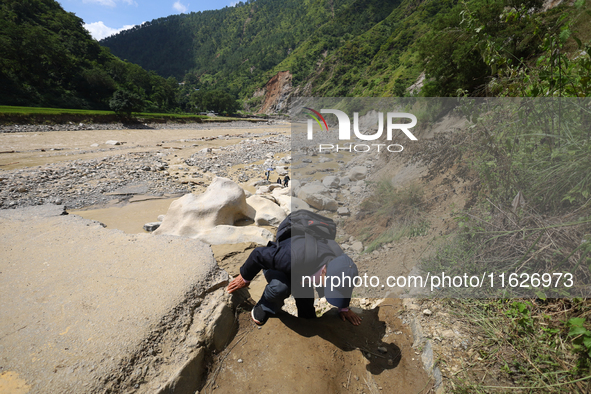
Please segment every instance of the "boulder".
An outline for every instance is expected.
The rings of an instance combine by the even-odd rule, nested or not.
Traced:
[[[310,210],[310,206],[304,201],[296,197],[292,197],[287,195],[280,195],[276,197],[276,198],[280,206],[286,213],[286,214],[290,214],[291,212],[296,211],[302,209]]]
[[[340,179],[338,177],[334,176],[326,176],[323,180],[322,182],[325,187],[330,188],[335,188],[339,187],[340,183]]]
[[[271,184],[264,186],[257,187],[256,192],[257,195],[270,193],[275,190],[277,189],[281,189],[285,188],[281,185],[277,183],[271,183]]]
[[[316,181],[305,185],[300,188],[298,192],[297,197],[301,199],[311,206],[319,210],[323,210],[336,211],[338,207],[338,203],[331,197],[328,189],[321,183]]]
[[[265,225],[278,226],[287,216],[284,210],[279,206],[268,199],[257,195],[249,197],[246,201],[247,203],[255,212],[254,220],[257,225],[261,226]]]
[[[290,196],[291,194],[291,181],[290,183],[287,187],[281,188],[274,188],[271,194],[276,198],[279,196]]]
[[[364,180],[367,176],[367,167],[359,166],[357,166],[350,169],[348,175],[349,179],[353,181]]]
[[[350,214],[350,210],[346,207],[341,207],[337,209],[337,214],[340,216],[349,216]]]
[[[360,253],[364,250],[362,242],[358,241],[355,242],[353,242],[352,246],[351,244],[351,249],[355,251],[356,253]]]
[[[122,144],[118,141],[114,140],[109,140],[104,143],[107,145],[120,145]]]
[[[291,190],[291,195],[293,196],[297,196],[297,194],[302,186],[300,181],[296,180],[292,180],[289,182],[289,186]]]
[[[150,223],[146,223],[143,227],[145,231],[152,232],[156,230],[160,225],[162,223],[158,222],[151,222]]]
[[[340,186],[342,186],[346,185],[350,183],[350,178],[348,177],[342,177],[344,178],[340,178]]]
[[[171,235],[188,237],[198,239],[210,244],[220,244],[238,242],[255,242],[265,244],[274,237],[269,231],[255,227],[233,226],[236,222],[246,219],[254,219],[256,214],[255,210],[247,204],[244,190],[238,185],[229,179],[219,177],[214,179],[205,192],[200,195],[188,194],[172,202],[160,226],[153,234],[160,235]]]
[[[254,187],[256,187],[254,188],[261,186],[268,185],[271,183],[265,179],[259,179],[250,183],[249,186]]]

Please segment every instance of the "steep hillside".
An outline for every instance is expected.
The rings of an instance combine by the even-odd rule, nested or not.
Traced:
[[[101,44],[109,47],[114,54],[167,77],[171,75],[181,78],[187,73],[198,77],[201,87],[220,87],[245,97],[264,85],[276,73],[271,73],[276,66],[287,58],[303,44],[312,38],[321,39],[323,45],[310,47],[314,52],[307,55],[315,56],[318,51],[331,51],[339,47],[349,38],[363,33],[388,16],[398,3],[384,0],[327,0],[311,1],[289,0],[257,0],[219,10],[171,16],[153,21],[102,40]]]
[[[513,69],[530,70],[550,41],[560,38],[560,45],[575,49],[575,39],[568,38],[575,34],[580,39],[588,38],[588,14],[580,12],[584,2],[578,1],[575,8],[566,3],[544,4],[543,0],[447,0],[439,1],[325,0],[296,2],[292,0],[252,0],[232,8],[163,18],[101,41],[118,55],[166,76],[184,77],[186,82],[199,89],[223,89],[243,99],[246,108],[268,111],[270,97],[261,97],[268,83],[281,73],[288,72],[292,76],[280,95],[287,99],[290,95],[319,96],[399,96],[416,94],[424,83],[422,96],[455,96],[459,93],[476,96],[501,94],[499,90],[488,85]]]
[[[100,46],[83,27],[83,20],[63,10],[59,3],[53,0],[5,0],[0,3],[0,96],[0,105],[48,106],[52,107],[108,109],[110,99],[118,88],[123,88],[136,92],[141,99],[146,100],[147,109],[167,111],[175,107],[175,91],[178,87],[177,81],[167,80],[136,65],[122,61],[114,56],[105,48]]]

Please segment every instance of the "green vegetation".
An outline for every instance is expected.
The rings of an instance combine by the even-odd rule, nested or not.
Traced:
[[[334,1],[256,0],[215,11],[168,16],[101,41],[119,56],[133,61],[164,76],[180,77],[193,89],[222,89],[241,99],[249,109],[260,103],[250,101],[255,91],[263,87],[269,79],[280,71],[291,71],[293,88],[305,89],[307,95],[320,97],[359,96],[408,96],[414,94],[407,90],[422,72],[426,73],[425,85],[420,94],[426,96],[453,97],[458,95],[481,96],[500,95],[533,95],[519,91],[512,85],[518,77],[531,78],[539,62],[551,65],[573,53],[575,43],[591,38],[587,13],[581,13],[581,6],[571,7],[563,5],[542,13],[542,0],[455,0],[420,2],[411,1],[355,0]],[[551,47],[557,48],[557,40],[571,50],[556,53],[549,57],[539,57]],[[565,82],[576,89],[577,83],[588,84],[584,78]],[[179,60],[173,64],[167,60],[172,57]],[[529,93],[543,94],[543,88]]]
[[[587,301],[579,299],[545,300],[494,300],[456,299],[444,301],[445,307],[454,314],[456,318],[472,326],[471,338],[480,336],[483,340],[475,341],[472,346],[473,360],[453,379],[456,393],[467,393],[526,392],[531,393],[588,393],[590,350],[589,332],[585,327],[591,314],[591,304]],[[488,376],[481,371],[488,371]]]
[[[115,57],[108,49],[99,45],[82,26],[82,20],[73,14],[65,12],[55,0],[10,0],[0,3],[0,84],[0,104],[18,106],[35,106],[89,109],[109,109],[111,101],[122,104],[121,92],[126,92],[128,98],[138,96],[132,110],[143,109],[149,112],[198,112],[186,99],[189,92],[179,90],[179,82],[174,78],[163,78],[152,71],[148,72],[139,66]],[[117,105],[117,112],[129,114],[128,108],[121,111]],[[219,108],[206,108],[217,112]]]
[[[294,76],[294,82],[299,85],[306,79],[325,52],[335,50],[349,39],[363,33],[388,16],[398,3],[384,0],[326,0],[312,1],[290,0],[256,0],[219,10],[177,15],[161,18],[102,40],[101,44],[110,48],[113,53],[165,76],[173,76],[198,89],[220,88],[242,98],[250,97],[255,90],[261,87],[279,70],[290,70]]]
[[[589,39],[589,5],[579,0],[572,7],[560,6],[546,12],[539,12],[540,2],[483,1],[474,0],[451,3],[435,15],[433,28],[414,41],[426,73],[425,95],[460,96],[453,111],[470,119],[472,127],[434,141],[434,147],[426,147],[431,156],[429,180],[452,166],[456,175],[474,186],[472,198],[465,208],[455,211],[456,231],[448,235],[435,254],[421,263],[425,272],[444,272],[448,275],[480,275],[484,272],[538,274],[540,287],[518,288],[478,293],[491,299],[473,299],[474,293],[460,289],[439,289],[444,309],[463,321],[471,330],[472,348],[475,353],[462,372],[452,377],[454,392],[589,392],[591,376],[591,302],[544,284],[543,273],[571,273],[586,295],[591,275],[591,150],[591,103],[586,97],[591,93],[591,63]],[[390,214],[389,224],[405,221],[411,207],[429,208],[429,204],[416,201],[405,209],[395,209],[400,199],[391,186],[377,184],[374,196],[364,204],[364,213],[380,219]],[[367,228],[365,240],[371,248],[396,239],[398,226],[383,226],[372,233]],[[495,100],[461,99],[466,96],[501,96]],[[450,107],[438,112],[440,116],[450,112]]]
[[[423,190],[418,185],[414,184],[402,189],[395,189],[389,180],[382,180],[375,185],[375,193],[372,198],[363,202],[361,208],[365,215],[375,216],[386,223],[385,230],[380,232],[380,227],[375,227],[364,229],[361,241],[365,243],[369,243],[364,252],[370,253],[384,244],[397,241],[403,237],[426,236],[430,225],[421,210],[424,200]]]
[[[64,109],[56,108],[28,107],[6,106],[0,106],[0,124],[40,124],[44,123],[49,124],[71,122],[79,122],[86,123],[90,122],[99,123],[106,123],[119,122],[123,119],[113,111]],[[138,112],[124,120],[134,122],[142,121],[161,122],[202,122],[213,121],[220,122],[234,120],[236,118],[210,118],[206,116],[190,114],[175,114]]]
[[[567,65],[579,52],[588,59],[585,42],[590,36],[588,6],[579,0],[574,8],[563,4],[546,12],[540,11],[542,0],[447,0],[443,1],[385,0],[252,0],[219,10],[168,16],[130,29],[96,43],[83,28],[80,18],[66,12],[53,0],[10,0],[0,5],[0,83],[6,87],[0,94],[0,104],[96,109],[108,109],[115,91],[126,91],[138,96],[146,112],[233,112],[239,110],[256,111],[263,101],[252,96],[280,71],[291,71],[293,88],[312,96],[407,96],[420,93],[407,90],[424,71],[427,77],[420,95],[431,96],[549,95],[560,84],[574,95],[584,95],[591,83],[588,78],[589,65],[580,62]],[[564,77],[563,72],[571,73],[570,79]]]

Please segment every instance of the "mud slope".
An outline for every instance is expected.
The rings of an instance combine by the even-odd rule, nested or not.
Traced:
[[[239,314],[239,331],[231,344],[212,361],[208,382],[201,392],[229,393],[246,392],[275,393],[279,392],[300,393],[316,392],[329,393],[361,392],[370,393],[412,393],[427,392],[432,384],[423,367],[420,358],[412,347],[412,333],[397,317],[401,309],[400,300],[386,300],[382,305],[370,310],[355,309],[363,316],[363,323],[357,327],[339,320],[334,309],[315,320],[298,319],[286,313],[280,314],[278,318],[270,319],[265,326],[258,328],[251,322],[249,312]]]

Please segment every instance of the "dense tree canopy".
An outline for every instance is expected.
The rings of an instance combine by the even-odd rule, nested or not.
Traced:
[[[491,81],[503,86],[504,76],[530,67],[558,33],[566,40],[571,32],[565,28],[577,13],[564,4],[547,12],[541,12],[541,0],[442,0],[436,1],[392,0],[251,0],[218,10],[170,16],[152,21],[117,34],[97,43],[83,27],[81,19],[66,11],[54,0],[4,0],[0,5],[0,104],[108,109],[115,91],[126,91],[138,96],[147,112],[198,112],[202,111],[233,112],[239,109],[238,98],[251,110],[261,103],[260,97],[252,98],[255,91],[262,88],[279,71],[291,71],[294,89],[301,94],[320,96],[399,96],[417,94],[408,89],[423,71],[427,76],[420,94],[433,96],[494,95],[504,88],[492,88]],[[585,19],[578,22],[583,33],[588,31],[589,14],[579,12]]]

